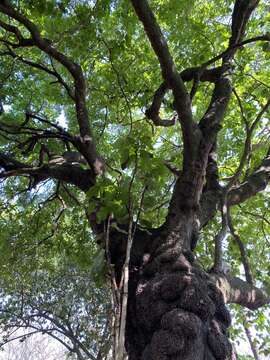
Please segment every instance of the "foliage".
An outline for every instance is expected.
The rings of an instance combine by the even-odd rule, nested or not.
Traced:
[[[2,346],[18,338],[22,343],[37,333],[49,335],[62,344],[70,355],[77,355],[78,359],[87,359],[99,356],[105,356],[110,348],[110,303],[107,289],[96,287],[89,272],[79,269],[62,266],[53,272],[39,269],[32,272],[28,278],[17,271],[12,273],[14,279],[12,284],[1,281],[1,307],[0,326],[2,330]],[[25,329],[22,334],[20,329]]]

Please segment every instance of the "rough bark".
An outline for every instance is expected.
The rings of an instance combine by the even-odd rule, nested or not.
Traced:
[[[83,191],[87,191],[90,187],[94,185],[95,181],[95,175],[92,170],[88,169],[83,169],[77,165],[73,165],[67,162],[64,162],[60,164],[53,164],[47,163],[36,167],[26,164],[20,162],[5,154],[0,152],[0,178],[7,178],[13,176],[27,176],[31,177],[34,181],[32,185],[37,185],[38,183],[50,178],[72,184],[76,186]]]
[[[187,246],[187,240],[191,241],[191,235],[189,227],[188,214],[183,213],[177,232],[173,235],[164,227],[152,231],[152,235],[140,230],[135,234],[131,255],[128,305],[126,335],[126,347],[130,360],[204,360],[208,359],[225,360],[232,360],[237,358],[229,339],[228,329],[231,323],[231,316],[225,304],[234,303],[254,310],[270,302],[270,297],[261,290],[239,279],[220,273],[206,272],[196,262],[192,252]],[[112,243],[117,244],[118,248],[114,247],[114,255],[112,260],[116,265],[116,270],[120,270],[124,260],[124,246],[120,249],[121,242],[115,233],[112,237]],[[121,260],[121,251],[123,255]]]
[[[183,217],[179,224],[179,232],[167,237],[167,229],[161,229],[149,238],[140,233],[140,240],[136,239],[132,254],[130,269],[129,296],[126,336],[126,346],[130,360],[175,360],[179,359],[192,360],[212,359],[227,360],[235,358],[233,348],[228,339],[228,328],[231,322],[230,314],[226,307],[224,294],[213,282],[211,276],[201,269],[194,260],[193,254],[186,246],[187,240],[190,236],[185,213]],[[137,248],[139,242],[142,246]]]

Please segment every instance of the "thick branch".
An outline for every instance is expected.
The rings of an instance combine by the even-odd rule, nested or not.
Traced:
[[[18,47],[32,46],[34,45],[34,41],[31,39],[24,38],[18,28],[9,24],[7,24],[1,20],[0,21],[0,27],[1,27],[7,31],[13,33],[14,35],[18,41],[18,43],[17,44],[13,44],[9,42],[3,41],[6,43],[7,43],[15,48]]]
[[[156,126],[174,126],[176,118],[174,116],[172,119],[166,120],[161,119],[159,113],[163,100],[166,94],[169,89],[169,87],[164,81],[155,92],[151,106],[146,110],[146,116],[153,121]],[[216,82],[220,76],[222,71],[221,67],[210,69],[204,69],[202,72],[200,67],[193,67],[183,70],[180,74],[183,82],[188,82],[194,80],[198,77],[199,72],[201,72],[200,77],[200,81],[205,82]]]
[[[232,60],[237,48],[236,46],[242,39],[244,35],[247,23],[252,12],[258,4],[258,1],[250,0],[236,0],[232,16],[231,36],[228,48],[222,56],[222,67],[223,71],[218,81],[216,81],[215,86],[210,104],[205,114],[200,122],[200,128],[206,140],[206,143],[210,143],[214,141],[220,128],[221,121],[223,120],[227,106],[231,96],[232,91],[229,74]]]
[[[190,160],[195,158],[197,144],[197,133],[195,130],[196,126],[193,120],[189,95],[182,79],[176,68],[171,55],[165,38],[162,33],[154,15],[148,4],[147,0],[131,0],[138,17],[141,21],[154,51],[158,57],[161,68],[163,79],[170,89],[171,87],[174,97],[175,106],[181,125],[183,134],[184,146],[184,171]]]
[[[175,125],[175,121],[176,119],[174,116],[173,118],[169,120],[165,120],[161,119],[159,114],[160,108],[162,104],[162,100],[163,100],[165,95],[168,90],[168,89],[165,83],[162,83],[158,89],[156,91],[154,95],[152,105],[147,109],[145,113],[147,117],[147,118],[151,119],[156,126],[162,126],[166,127],[170,126]]]
[[[174,211],[173,207],[178,203],[191,208],[197,208],[202,194],[206,169],[208,164],[209,155],[216,142],[216,138],[230,98],[231,90],[230,80],[223,74],[219,80],[215,83],[215,87],[210,104],[204,116],[199,124],[200,129],[203,136],[199,143],[199,147],[195,148],[196,153],[194,164],[189,163],[187,164],[191,176],[186,177],[185,170],[184,172],[184,176],[177,181],[169,208],[168,219]],[[185,169],[185,163],[184,165],[184,171]]]
[[[238,186],[231,189],[228,193],[228,206],[231,206],[239,204],[245,201],[254,196],[259,192],[264,190],[268,184],[270,180],[270,151],[269,149],[267,156],[262,162],[260,166],[242,183]],[[205,226],[208,222],[215,214],[218,209],[218,204],[220,197],[220,189],[214,190],[212,189],[203,193],[200,203],[200,212],[199,216],[201,225],[201,227]]]
[[[232,34],[230,40],[229,47],[233,47],[233,46],[241,41],[244,35],[247,23],[253,10],[255,9],[259,2],[259,0],[236,0],[232,16],[232,21],[231,30]]]
[[[270,179],[270,148],[266,157],[262,162],[260,166],[247,178],[245,182],[241,184],[237,187],[232,188],[228,195],[228,201],[229,205],[234,205],[239,204],[245,201],[251,197],[257,194],[257,192],[261,191],[265,189]]]
[[[78,137],[77,146],[79,150],[85,157],[90,165],[98,175],[103,171],[103,163],[97,153],[95,144],[93,138],[92,132],[90,128],[88,113],[86,102],[86,86],[84,76],[81,67],[71,59],[59,51],[52,45],[50,41],[42,37],[36,25],[18,11],[11,6],[8,0],[6,0],[0,3],[0,11],[25,26],[31,35],[31,39],[36,46],[45,53],[63,65],[70,73],[74,80],[76,113],[80,131],[80,137]]]
[[[255,310],[265,305],[270,303],[270,296],[260,289],[247,283],[239,278],[235,277],[227,276],[223,274],[217,274],[211,273],[210,276],[223,295],[225,303],[234,303],[250,309]]]
[[[225,74],[216,82],[211,101],[209,106],[205,114],[200,122],[200,127],[203,133],[205,138],[207,139],[207,143],[214,143],[216,139],[216,135],[221,127],[220,125],[224,117],[227,106],[231,96],[232,90],[229,78]]]
[[[194,81],[197,79],[201,82],[210,82],[215,83],[219,79],[221,75],[224,71],[221,66],[214,68],[210,69],[206,69],[206,67],[219,60],[222,59],[232,51],[243,46],[254,42],[263,41],[270,42],[270,34],[265,34],[259,36],[247,39],[241,42],[235,44],[213,58],[209,60],[200,66],[186,69],[179,74],[184,82]],[[163,99],[168,89],[169,89],[166,83],[162,83],[155,93],[151,107],[147,111],[146,115],[158,126],[169,126],[174,125],[174,121],[163,121],[159,118],[157,118],[158,112],[160,108],[162,99]]]
[[[183,164],[185,169],[185,165],[189,166],[191,176],[186,179],[185,175],[177,181],[170,205],[167,219],[175,215],[173,207],[178,203],[182,202],[186,204],[190,203],[191,208],[197,207],[201,197],[205,173],[208,161],[208,156],[216,141],[217,135],[224,117],[231,96],[232,90],[230,78],[231,61],[236,50],[232,49],[222,57],[222,62],[220,76],[215,82],[215,86],[209,106],[204,115],[199,123],[200,134],[199,145],[194,147],[195,154],[193,158],[197,162],[193,164]],[[232,33],[229,48],[240,42],[244,33],[247,22],[252,11],[256,6],[255,1],[244,1],[245,4],[242,4],[243,0],[237,0],[234,7],[232,18]],[[215,205],[210,209],[215,210],[217,206],[218,196],[215,194],[219,191],[214,191],[214,203],[211,198],[211,205]],[[200,69],[199,78],[204,69]],[[192,170],[192,165],[195,167]]]
[[[232,91],[229,71],[231,67],[230,62],[234,54],[234,50],[228,51],[222,58],[223,60],[219,75],[215,81],[215,86],[209,106],[205,114],[199,124],[199,129],[193,122],[191,111],[191,101],[184,85],[184,82],[181,76],[177,71],[174,63],[168,48],[167,43],[146,0],[131,0],[134,8],[139,18],[142,22],[147,35],[156,54],[159,60],[164,80],[167,87],[172,89],[174,97],[174,103],[181,123],[184,143],[183,173],[176,182],[170,205],[166,222],[168,225],[181,207],[196,208],[201,197],[204,180],[204,175],[208,161],[208,156],[215,143]],[[230,43],[228,48],[232,47],[242,40],[247,22],[252,11],[256,6],[253,1],[248,1],[242,6],[242,0],[237,0],[234,9],[232,17],[232,33]],[[159,117],[159,111],[162,99],[166,91],[166,87],[161,87],[157,92],[150,110],[154,110],[155,117]],[[206,66],[200,68],[192,74],[194,81],[198,81],[203,74]],[[239,17],[241,20],[244,16],[244,21],[239,23]]]
[[[65,182],[72,184],[76,186],[83,191],[87,191],[94,183],[94,175],[92,171],[83,169],[78,166],[67,163],[57,164],[45,164],[39,167],[33,167],[22,163],[5,154],[0,153],[0,170],[1,168],[5,171],[0,172],[0,178],[5,178],[13,176],[29,176],[33,177],[36,183],[43,181],[50,178]]]
[[[26,167],[26,165],[18,161],[7,155],[3,153],[0,153],[0,167],[4,169],[6,171],[18,170]]]
[[[241,203],[254,196],[259,192],[264,190],[268,184],[270,180],[270,150],[269,148],[267,155],[262,161],[259,167],[251,174],[247,177],[243,183],[236,187],[232,187],[228,192],[228,206],[236,205]],[[220,189],[217,185],[216,189],[215,187],[206,188],[206,190],[203,194],[200,203],[200,216],[201,227],[205,226],[210,219],[214,216],[218,208],[218,204],[220,197]],[[249,130],[252,133],[258,121],[261,117],[261,114],[266,111],[269,105],[269,100],[266,105],[262,109],[257,116]],[[242,169],[243,164],[240,164],[236,172],[238,177]],[[245,150],[242,157],[242,158],[246,158]]]
[[[214,144],[210,152],[209,152],[206,170],[206,175],[205,177],[206,183],[203,190],[204,192],[209,191],[220,191],[221,187],[219,183],[219,178],[217,160],[216,144]]]

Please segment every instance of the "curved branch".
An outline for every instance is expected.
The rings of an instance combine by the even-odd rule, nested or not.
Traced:
[[[223,295],[225,303],[231,303],[238,304],[244,307],[246,307],[252,310],[255,310],[265,305],[270,303],[270,295],[264,291],[236,277],[232,277],[228,275],[211,273],[210,276],[211,280],[212,280]]]
[[[74,93],[76,112],[78,122],[80,130],[80,137],[78,137],[76,146],[86,159],[91,167],[97,175],[102,173],[104,169],[103,161],[98,154],[89,122],[88,112],[86,102],[86,85],[85,80],[81,66],[79,65],[70,58],[56,49],[48,39],[42,37],[37,26],[25,16],[15,9],[12,6],[8,0],[5,0],[0,3],[0,12],[17,21],[29,31],[33,44],[52,58],[56,60],[65,67],[73,78],[74,82]],[[10,31],[7,26],[4,28],[8,31]]]
[[[228,206],[231,206],[240,204],[254,196],[259,192],[265,190],[270,180],[270,150],[269,148],[267,155],[262,161],[259,167],[251,174],[247,177],[245,181],[238,186],[231,189],[228,193]],[[211,189],[203,194],[200,203],[200,212],[199,216],[202,229],[208,222],[215,214],[218,209],[218,205],[220,197],[220,189]]]
[[[143,24],[146,33],[154,51],[159,61],[163,78],[168,87],[171,88],[173,93],[175,106],[182,129],[184,145],[184,169],[187,167],[190,160],[194,160],[198,143],[197,139],[198,133],[194,130],[198,129],[197,125],[194,123],[191,108],[191,104],[189,95],[181,77],[177,70],[171,55],[165,38],[147,1],[148,0],[131,0],[133,6],[138,17]]]
[[[169,89],[169,87],[164,81],[155,92],[152,102],[151,106],[147,109],[145,113],[147,117],[153,121],[154,125],[159,126],[171,126],[175,125],[176,116],[168,120],[164,120],[160,118],[159,113],[162,102],[166,94]],[[220,76],[222,71],[222,67],[218,67],[210,69],[203,69],[202,71],[200,67],[192,67],[182,71],[180,74],[183,82],[188,82],[197,79],[200,72],[200,81],[205,82],[216,82]]]
[[[230,213],[230,209],[228,207],[228,223],[230,230],[231,233],[234,239],[238,246],[240,253],[241,257],[241,261],[243,265],[245,274],[246,280],[248,284],[253,285],[253,278],[250,267],[247,254],[246,251],[246,249],[240,237],[235,231]]]
[[[10,56],[14,59],[16,59],[29,66],[45,72],[50,75],[56,78],[57,80],[56,82],[60,84],[64,87],[71,99],[75,101],[75,97],[73,93],[73,91],[58,72],[54,69],[54,70],[49,69],[48,67],[42,64],[34,62],[30,60],[26,59],[21,56],[17,55],[8,45],[8,51],[0,54],[2,55],[6,55]]]
[[[242,39],[244,35],[247,23],[253,10],[255,9],[258,4],[258,0],[236,0],[233,11],[232,16],[231,36],[228,48],[221,57],[222,61],[222,71],[220,77],[216,82],[211,101],[205,114],[199,124],[207,144],[214,142],[220,127],[221,121],[223,120],[232,91],[230,80],[231,61],[233,58],[237,48],[236,46]],[[209,63],[205,63],[202,67],[210,65]]]
[[[240,48],[244,45],[259,41],[263,41],[270,42],[270,34],[265,34],[256,37],[250,38],[235,44],[228,48],[220,54],[209,60],[200,66],[196,67],[189,68],[181,72],[180,75],[183,81],[186,82],[198,79],[201,82],[216,82],[218,78],[220,78],[222,70],[222,67],[219,67],[211,69],[206,69],[206,67],[223,58],[233,50]],[[171,126],[175,124],[175,120],[161,120],[158,116],[158,112],[161,105],[161,102],[169,88],[164,82],[157,90],[154,95],[153,102],[151,106],[146,113],[147,117],[153,120],[154,124],[158,126]]]
[[[16,38],[18,41],[18,43],[16,44],[4,41],[6,43],[7,43],[14,48],[19,47],[25,47],[32,46],[34,45],[34,41],[30,38],[24,38],[19,29],[16,27],[6,23],[1,20],[0,21],[0,27],[1,27],[7,31],[13,33]]]
[[[203,67],[208,66],[219,60],[223,58],[227,55],[231,53],[231,51],[234,51],[243,46],[247,44],[248,44],[259,41],[264,41],[269,42],[270,40],[270,36],[269,34],[266,34],[252,38],[250,38],[235,44],[231,46],[227,49],[221,53],[209,60],[202,65]]]
[[[241,42],[242,38],[244,35],[247,23],[253,10],[258,6],[259,0],[236,0],[232,16],[232,20],[231,31],[232,33],[229,44],[229,48],[234,46],[238,43]],[[232,53],[228,56],[232,57],[235,50],[233,49],[232,49]]]
[[[35,181],[35,185],[39,182],[43,181],[49,178],[58,180],[72,184],[76,186],[83,191],[87,191],[95,182],[94,175],[92,171],[83,169],[78,166],[70,164],[68,162],[60,164],[45,164],[39,167],[33,167],[26,164],[20,162],[5,154],[0,153],[0,168],[4,169],[4,171],[0,172],[0,178],[6,178],[14,176],[29,176],[33,177]]]
[[[237,187],[232,188],[228,195],[228,201],[229,205],[234,205],[239,204],[245,201],[259,192],[265,189],[270,179],[270,149],[269,149],[266,157],[261,164],[252,174],[247,177],[246,181],[241,184]]]
[[[162,83],[155,93],[153,99],[151,106],[146,110],[145,114],[149,120],[150,118],[156,126],[162,126],[166,127],[175,125],[176,119],[176,117],[173,117],[173,118],[169,120],[165,120],[161,119],[159,114],[160,108],[162,104],[162,99],[163,101],[164,97],[168,90],[168,88],[165,83]]]

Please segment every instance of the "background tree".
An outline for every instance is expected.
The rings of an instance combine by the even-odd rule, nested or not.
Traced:
[[[69,268],[76,266],[91,266],[87,255],[93,245],[87,235],[90,226],[101,249],[97,258],[97,273],[104,272],[101,259],[105,255],[114,301],[114,358],[121,359],[124,355],[124,343],[130,359],[234,359],[235,355],[228,336],[231,319],[226,304],[238,304],[253,311],[246,319],[237,307],[234,311],[240,325],[247,329],[253,321],[258,331],[266,332],[270,324],[260,308],[270,302],[266,291],[269,280],[269,242],[268,193],[266,189],[270,172],[269,145],[269,35],[267,28],[269,13],[266,1],[248,0],[224,1],[151,1],[150,5],[146,0],[85,2],[81,1],[5,1],[0,2],[1,52],[1,150],[0,154],[2,205],[1,227],[2,271],[4,276],[11,276],[11,266],[26,275],[59,265],[64,256]],[[263,339],[259,345],[259,352],[269,352],[269,340]]]
[[[49,360],[68,359],[63,348],[59,347],[58,342],[53,344],[50,337],[39,335],[32,336],[27,338],[22,342],[20,341],[14,341],[10,343],[5,346],[5,351],[0,351],[0,359],[3,360]],[[23,333],[21,330],[21,336]]]
[[[6,349],[7,345],[17,340],[23,344],[26,350],[30,349],[33,353],[33,359],[39,359],[32,347],[35,342],[40,343],[39,350],[43,359],[45,355],[40,349],[43,345],[42,336],[49,350],[51,350],[48,338],[58,341],[62,354],[64,354],[63,348],[70,359],[95,359],[99,360],[105,359],[111,349],[110,334],[111,309],[107,290],[93,283],[92,276],[90,272],[68,268],[64,269],[62,264],[62,269],[56,269],[44,271],[36,270],[28,278],[17,272],[11,286],[2,281],[1,285],[2,291],[1,312],[0,321],[2,332],[2,340],[1,345]],[[23,358],[28,360],[28,355],[22,354]],[[15,346],[17,354],[19,346]]]

